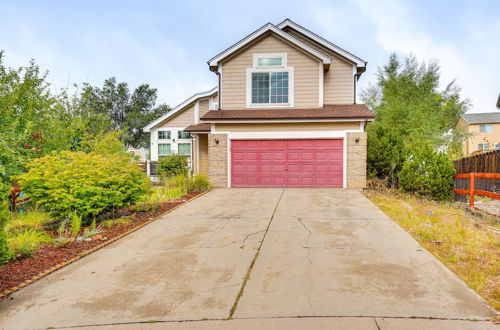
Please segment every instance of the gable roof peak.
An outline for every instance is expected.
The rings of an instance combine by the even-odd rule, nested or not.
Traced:
[[[221,61],[261,36],[269,31],[274,33],[285,40],[298,47],[322,61],[324,66],[329,67],[332,58],[290,35],[271,23],[267,23],[252,33],[248,35],[225,50],[208,60],[208,64],[210,68],[216,70],[216,69]]]
[[[280,23],[276,25],[279,29],[283,29],[287,27],[290,27],[295,30],[325,47],[347,59],[353,62],[360,68],[366,68],[367,62],[355,55],[336,45],[322,37],[302,26],[296,23],[290,19],[287,18]]]

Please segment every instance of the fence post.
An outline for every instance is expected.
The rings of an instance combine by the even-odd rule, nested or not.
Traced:
[[[150,176],[151,172],[150,165],[150,161],[148,160],[146,160],[146,168],[147,176],[150,177],[151,175]]]
[[[473,172],[471,173],[470,174],[470,197],[469,199],[470,203],[470,207],[474,207],[474,200],[475,182],[475,173]]]

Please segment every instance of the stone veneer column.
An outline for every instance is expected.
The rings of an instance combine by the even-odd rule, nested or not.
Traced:
[[[367,146],[367,132],[348,132],[346,136],[347,150],[347,161],[346,163],[347,167],[346,171],[347,183],[347,188],[360,189],[366,188],[366,168]],[[359,138],[358,142],[355,141]]]
[[[208,134],[208,178],[211,183],[214,187],[227,187],[228,184],[227,179],[227,144],[228,142],[226,134]]]

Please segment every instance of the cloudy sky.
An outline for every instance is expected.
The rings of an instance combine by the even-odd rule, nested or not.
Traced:
[[[389,0],[345,0],[227,1],[160,1],[62,0],[12,1],[0,0],[0,49],[5,50],[5,63],[9,66],[25,66],[31,57],[45,70],[50,72],[49,79],[55,89],[86,81],[99,86],[107,77],[116,76],[118,80],[128,82],[132,88],[145,81],[159,90],[160,101],[173,106],[195,93],[216,86],[216,76],[208,70],[206,60],[268,22],[277,23],[289,18],[364,59],[369,62],[367,71],[360,80],[361,88],[374,81],[376,69],[386,61],[390,51],[405,54],[412,52],[420,59],[439,59],[441,66],[443,86],[454,78],[463,89],[463,95],[471,100],[473,112],[496,111],[495,104],[500,87],[500,1],[426,0],[405,1]]]

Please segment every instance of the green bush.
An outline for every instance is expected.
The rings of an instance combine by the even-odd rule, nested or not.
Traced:
[[[9,248],[12,254],[13,258],[17,259],[26,257],[30,257],[37,249],[41,245],[52,241],[52,238],[48,234],[44,232],[31,229],[26,229],[28,230],[21,231],[9,236],[8,243],[9,241]]]
[[[182,175],[186,176],[188,172],[188,166],[186,157],[182,155],[171,155],[164,157],[159,160],[157,170],[160,177],[164,180],[177,175]]]
[[[391,130],[388,130],[380,126],[375,123],[371,123],[367,128],[368,139],[367,150],[367,172],[369,177],[386,180],[392,186],[397,186],[397,177],[402,168],[407,153],[401,136],[398,135]]]
[[[64,151],[57,154],[50,155],[32,161],[28,166],[28,171],[18,177],[19,182],[24,190],[34,203],[41,206],[46,210],[60,216],[70,217],[73,213],[84,218],[84,224],[90,222],[91,217],[110,209],[121,208],[130,204],[134,204],[149,192],[151,185],[150,181],[137,165],[128,158],[117,155],[102,155],[94,153],[88,153]]]
[[[189,184],[188,191],[191,192],[198,192],[205,191],[211,188],[211,185],[206,176],[202,175],[199,174],[194,176],[189,179]]]
[[[418,196],[427,197],[437,200],[451,200],[453,196],[454,178],[455,170],[452,162],[448,155],[441,152],[436,151],[428,145],[415,151],[404,164],[399,176],[399,184],[401,190],[412,193]]]
[[[39,230],[43,229],[43,226],[52,220],[49,214],[41,210],[34,209],[23,213],[19,213],[13,214],[11,218],[7,223],[5,229],[8,233],[16,230],[31,229]]]

